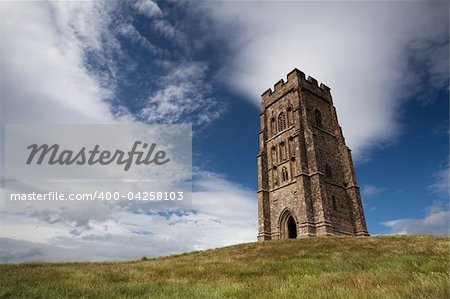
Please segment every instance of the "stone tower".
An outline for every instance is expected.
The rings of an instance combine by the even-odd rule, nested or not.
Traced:
[[[287,75],[287,82],[281,80],[276,83],[273,91],[269,88],[262,96],[262,107],[260,115],[259,150],[257,157],[258,171],[258,213],[259,229],[258,240],[263,240],[332,235],[351,235],[368,236],[359,188],[357,183],[350,150],[346,145],[333,103],[329,87],[323,84],[318,85],[318,81],[311,77],[305,78],[305,74],[296,68]]]

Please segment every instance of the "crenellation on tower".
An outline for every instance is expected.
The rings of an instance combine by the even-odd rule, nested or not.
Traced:
[[[321,82],[319,88],[326,91],[330,92],[331,88],[326,85],[322,83]]]
[[[296,68],[295,67],[292,71],[287,74],[287,77],[288,81],[293,80],[299,81],[304,80],[302,81],[307,80],[304,78],[306,78],[304,73]]]
[[[274,92],[280,91],[283,85],[285,84],[283,79],[280,79],[274,86]]]
[[[319,96],[325,100],[331,101],[330,88],[326,85],[322,83],[319,84],[317,80],[310,76],[306,77],[306,76],[301,70],[295,69],[287,74],[287,80],[281,79],[275,83],[273,89],[269,88],[261,95],[262,99],[262,105],[263,109],[268,106],[274,102],[279,98],[284,96],[284,94],[291,92],[299,88],[315,94]]]
[[[307,81],[308,81],[314,85],[316,87],[318,87],[318,81],[314,78],[310,76],[308,76]]]
[[[260,150],[258,154],[258,180],[259,240],[277,239],[281,238],[335,235],[368,235],[358,187],[356,181],[351,155],[345,143],[332,99],[329,87],[310,76],[306,79],[305,74],[296,68],[287,75],[287,82],[281,79],[274,85],[274,89],[268,89],[262,96],[260,120]]]

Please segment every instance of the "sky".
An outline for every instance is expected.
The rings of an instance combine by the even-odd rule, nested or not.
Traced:
[[[358,183],[361,188],[368,230],[371,235],[400,234],[449,234],[449,1],[159,1],[144,0],[122,1],[4,1],[0,3],[1,40],[1,124],[173,124],[190,123],[193,127],[193,209],[182,213],[157,212],[120,205],[66,209],[0,211],[0,262],[104,260],[157,256],[255,241],[257,233],[256,168],[259,123],[260,95],[295,67],[329,86],[347,144],[352,150]]]

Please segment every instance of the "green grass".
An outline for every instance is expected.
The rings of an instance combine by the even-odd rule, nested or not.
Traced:
[[[48,263],[6,264],[0,265],[0,298],[434,298],[450,298],[449,271],[450,238],[425,236],[390,236],[386,237],[344,237],[303,239],[252,243],[140,261],[97,263]]]

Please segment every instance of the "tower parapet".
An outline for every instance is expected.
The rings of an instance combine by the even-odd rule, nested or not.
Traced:
[[[331,101],[331,97],[330,88],[326,85],[322,83],[319,84],[317,80],[310,76],[306,77],[304,73],[296,68],[288,73],[286,82],[282,79],[275,83],[273,89],[271,88],[267,89],[262,95],[262,106],[263,108],[268,106],[286,93],[291,91],[297,88],[301,88],[310,92],[314,93],[319,96],[327,100]]]

